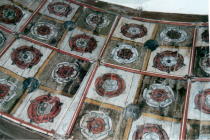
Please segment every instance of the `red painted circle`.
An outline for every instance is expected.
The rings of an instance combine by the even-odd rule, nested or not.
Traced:
[[[179,31],[173,30],[171,30],[167,32],[166,35],[168,37],[171,39],[179,39],[181,37],[181,33],[177,32]]]
[[[175,52],[167,51],[163,51],[165,52],[161,52],[161,53],[156,55],[153,61],[154,64],[153,67],[157,68],[161,71],[170,72],[170,71],[174,71],[174,70],[176,71],[181,68],[184,64],[184,59],[182,55],[178,54]],[[176,58],[177,63],[175,64],[177,65],[167,66],[163,65],[161,62],[162,58],[166,57],[167,56]]]
[[[12,54],[11,58],[14,63],[19,67],[24,69],[27,68],[31,68],[31,67],[36,65],[40,60],[42,55],[40,51],[35,48],[26,46],[21,46],[23,47],[18,48],[12,52]],[[27,52],[25,51],[30,51],[33,55],[33,61],[32,59],[30,63],[26,63],[20,60],[19,61],[18,55],[22,52]]]
[[[202,34],[201,37],[202,35],[202,40],[208,43],[209,43],[209,30],[205,30]]]
[[[197,94],[195,98],[195,102],[196,106],[198,106],[201,111],[205,113],[210,114],[210,106],[207,106],[205,103],[206,98],[209,94],[210,96],[210,89],[206,89],[208,90],[204,90],[201,94]]]
[[[95,38],[87,35],[85,34],[79,34],[75,36],[71,39],[69,44],[72,49],[79,52],[92,52],[97,46],[97,44]],[[88,42],[86,47],[78,47],[76,43],[76,41],[79,39],[83,39],[87,41]]]
[[[10,90],[8,86],[9,85],[4,84],[0,84],[0,99],[4,99],[6,97]]]
[[[17,7],[10,5],[4,5],[0,6],[0,22],[2,22],[8,24],[14,24],[19,22],[23,16],[23,14],[21,10],[22,9],[20,9]],[[13,16],[15,17],[10,17]]]
[[[96,118],[91,118],[88,122],[87,127],[89,130],[90,131],[95,134],[97,134],[104,131],[105,127],[105,123],[103,119],[99,118],[95,119]]]
[[[48,8],[49,12],[54,14],[58,16],[66,16],[66,17],[71,13],[72,9],[73,8],[69,5],[65,3],[61,2],[54,2],[56,3],[49,4],[47,8]],[[65,12],[60,12],[55,10],[55,6],[62,6],[66,8]]]
[[[99,24],[99,25],[103,23],[104,21],[103,17],[98,16],[94,16],[89,20],[94,24]]]
[[[30,119],[34,121],[34,122],[40,124],[38,123],[48,122],[58,115],[61,109],[60,101],[59,98],[45,95],[44,95],[37,97],[30,105],[28,109],[28,115]],[[50,110],[49,114],[46,114],[42,116],[37,114],[36,110],[38,105],[44,102],[47,102],[53,105],[51,110]]]
[[[41,35],[48,35],[52,32],[51,31],[50,27],[49,27],[45,25],[41,25],[43,26],[39,26],[37,29],[37,33]]]
[[[122,58],[123,59],[129,59],[133,56],[133,52],[129,49],[122,49],[117,52],[118,57]]]
[[[62,78],[64,78],[68,77],[72,74],[74,69],[72,68],[74,67],[64,66],[62,67],[60,67],[57,72],[58,76]]]
[[[159,126],[157,125],[142,125],[141,127],[134,132],[133,136],[133,140],[141,140],[142,136],[146,133],[153,132],[157,134],[161,140],[169,140],[169,138],[167,134],[163,129],[159,128]]]
[[[122,93],[125,89],[125,83],[123,79],[121,78],[120,77],[120,76],[116,74],[108,73],[109,74],[104,74],[104,75],[97,78],[95,82],[96,92],[101,96],[106,96],[110,98],[111,98],[121,95]],[[106,80],[116,80],[118,85],[118,89],[117,90],[108,92],[109,91],[104,90],[102,86],[105,81]]]
[[[147,31],[146,27],[142,26],[143,25],[133,24],[127,24],[121,27],[121,32],[124,36],[132,39],[139,38],[140,38],[146,35]],[[139,34],[135,34],[135,35],[128,33],[129,28],[131,28],[131,27],[135,28],[139,28],[140,32]]]
[[[168,97],[165,90],[163,89],[156,89],[152,91],[151,98],[157,102],[162,102],[168,98]]]

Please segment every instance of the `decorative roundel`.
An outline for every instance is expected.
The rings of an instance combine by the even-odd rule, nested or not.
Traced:
[[[32,35],[40,39],[44,40],[48,40],[57,36],[58,32],[57,28],[53,25],[47,22],[40,22],[36,23],[33,27],[32,25],[31,30]]]
[[[97,43],[94,37],[89,36],[85,34],[79,34],[75,36],[70,40],[69,44],[71,48],[75,51],[80,52],[91,52],[97,47]]]
[[[15,24],[17,23],[22,19],[23,15],[22,10],[15,6],[9,5],[4,5],[0,6],[0,22],[2,22],[8,24]]]
[[[121,32],[124,36],[132,39],[139,38],[140,38],[146,35],[147,34],[147,30],[146,27],[142,26],[144,25],[132,24],[125,24],[125,25],[121,27]]]
[[[169,140],[169,138],[166,132],[164,131],[166,130],[161,129],[158,125],[154,125],[146,124],[147,125],[143,125],[136,130],[133,135],[133,140]]]
[[[150,85],[148,89],[146,88],[145,88],[143,93],[143,97],[146,101],[146,102],[149,106],[156,107],[165,107],[169,105],[173,102],[174,96],[174,94],[171,88],[168,86],[161,84],[153,84],[151,85]]]
[[[181,42],[187,39],[188,39],[187,33],[181,28],[171,27],[170,27],[163,29],[164,30],[160,33],[160,37],[163,41],[175,43],[177,42]]]
[[[205,113],[210,114],[210,89],[207,89],[205,90],[199,94],[196,95],[195,99],[195,103],[196,105],[199,109],[200,110]]]
[[[28,77],[30,78],[26,78],[23,82],[23,87],[22,88],[24,93],[28,88],[28,93],[34,92],[38,87],[39,87],[40,83],[37,79],[33,77]]]
[[[125,63],[131,63],[137,60],[139,55],[139,54],[136,48],[133,47],[129,45],[119,45],[121,46],[117,46],[112,50],[111,55],[116,62],[124,64]]]
[[[49,12],[52,13],[57,16],[63,16],[67,17],[71,12],[72,11],[72,7],[69,5],[63,2],[57,2],[49,4],[47,8],[48,8]]]
[[[71,31],[75,29],[76,27],[76,23],[71,21],[67,21],[64,23],[64,27],[65,29],[69,28],[69,31]]]
[[[93,27],[103,28],[108,26],[106,25],[110,24],[108,23],[110,22],[108,17],[100,14],[89,14],[86,19],[86,22]]]
[[[2,47],[3,46],[6,39],[5,38],[1,32],[0,33],[0,47]]]
[[[158,68],[161,72],[162,71],[170,73],[170,71],[176,71],[182,67],[183,66],[185,66],[184,61],[184,59],[182,55],[181,54],[177,54],[177,52],[165,51],[164,52],[158,53],[155,57],[153,61],[154,65],[153,66],[154,68]]]
[[[152,51],[157,50],[155,49],[159,47],[159,46],[158,42],[156,40],[150,39],[151,40],[147,40],[144,44],[144,48],[146,49],[150,49]]]
[[[210,74],[210,55],[208,54],[207,53],[204,57],[200,58],[200,60],[199,64],[202,69],[208,74]]]
[[[205,30],[202,34],[201,37],[202,35],[202,40],[205,42],[209,43],[209,30]]]
[[[31,103],[28,109],[28,115],[30,119],[30,122],[34,122],[38,124],[41,123],[50,122],[48,121],[53,122],[53,118],[57,116],[59,113],[60,112],[62,103],[60,103],[60,99],[57,97],[53,97],[49,94],[50,95],[43,95],[36,98],[35,100],[31,101]]]
[[[107,73],[109,74],[104,74],[104,75],[97,78],[95,82],[96,92],[101,96],[103,96],[111,98],[121,95],[122,93],[125,89],[125,83],[123,79],[122,78],[121,79],[119,75],[111,73]]]
[[[5,104],[16,96],[17,92],[16,94],[17,87],[13,82],[9,81],[8,81],[5,79],[0,79],[0,103]]]
[[[52,72],[52,78],[55,79],[58,83],[62,84],[64,82],[68,82],[72,80],[76,79],[80,72],[80,65],[77,63],[61,62],[62,63],[58,63],[55,67]]]
[[[112,122],[111,118],[104,113],[105,112],[97,111],[92,111],[87,114],[86,114],[81,118],[80,123],[81,132],[85,138],[92,140],[99,140],[103,139],[108,136],[110,130],[111,132],[112,128]]]
[[[11,58],[14,64],[15,64],[19,67],[23,69],[27,68],[31,68],[37,64],[40,60],[42,56],[41,52],[32,46],[31,47],[27,46],[24,46],[20,47],[13,51],[12,54]]]

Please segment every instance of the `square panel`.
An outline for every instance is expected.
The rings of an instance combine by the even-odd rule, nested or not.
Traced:
[[[56,131],[66,112],[72,101],[72,99],[68,97],[57,94],[54,94],[47,91],[39,89],[27,95],[20,106],[19,107],[14,115],[16,117],[19,119],[24,120],[24,121],[48,130],[51,131]]]
[[[179,139],[180,129],[181,123],[175,122],[171,122],[169,121],[152,118],[145,116],[142,115],[138,120],[132,122],[132,125],[130,131],[129,138],[128,138],[129,140],[134,139],[146,139],[151,137],[155,139],[171,139],[175,140]]]
[[[1,71],[0,72],[0,88],[1,92],[0,93],[0,111],[7,113],[9,113],[12,109],[23,93],[22,88],[23,85],[21,81]]]
[[[119,22],[114,32],[112,37],[114,37],[127,40],[136,42],[141,43],[145,43],[147,40],[152,39],[153,34],[156,24],[152,23],[143,22],[134,20],[127,18],[122,17]]]
[[[88,92],[86,98],[87,98],[101,102],[107,104],[115,105],[116,106],[122,107],[124,108],[126,104],[132,103],[136,94],[138,86],[140,81],[141,75],[116,69],[110,68],[103,66],[99,66]]]
[[[40,80],[40,85],[47,87],[54,90],[59,90],[65,93],[65,95],[70,96],[71,96],[75,95],[88,71],[91,65],[89,62],[87,62],[68,56],[61,53],[56,52],[45,67],[37,79]]]
[[[1,29],[0,30],[0,51],[1,53],[10,42],[14,36],[14,35],[7,32]]]
[[[196,42],[196,46],[200,47],[201,46],[209,46],[209,31],[208,27],[199,27],[197,30]]]
[[[46,60],[52,51],[52,50],[34,43],[28,41],[23,39],[17,39],[4,54],[0,59],[0,66],[1,66],[13,72],[22,77],[26,77],[26,78],[35,76],[35,75],[39,69],[43,64]]]
[[[109,33],[115,20],[115,15],[104,12],[104,13],[92,10],[92,9],[87,8],[83,8],[81,12],[80,12],[78,17],[76,21],[77,23],[77,27],[81,28],[82,29],[94,32],[96,34],[101,34],[107,36]]]
[[[137,44],[133,44],[125,42],[123,42],[115,40],[111,40],[108,45],[104,54],[102,60],[103,61],[110,63],[127,67],[137,69],[142,70],[143,66],[144,65],[147,53],[147,51],[144,47]]]
[[[57,45],[64,34],[65,30],[63,23],[61,23],[57,22],[52,19],[47,18],[37,14],[28,25],[23,32],[23,35],[30,37],[44,43],[48,44],[52,46],[56,46]]]
[[[157,115],[165,117],[181,119],[182,117],[184,103],[186,90],[186,81],[182,80],[178,80],[162,78],[149,76],[145,76],[142,84],[141,87],[139,98],[137,102],[137,103],[140,107],[141,105],[142,113],[148,113]]]
[[[40,6],[38,5],[41,5],[44,0],[13,0],[17,3],[20,4],[24,7],[26,7],[34,11]]]
[[[168,47],[169,46],[161,46],[151,53],[149,61],[147,68],[147,71],[162,73],[167,74],[167,73],[170,74],[177,76],[182,75],[180,76],[184,76],[188,74],[189,64],[191,49],[186,47],[181,47],[177,48],[172,46]]]
[[[210,88],[210,82],[194,82],[191,84],[190,95],[189,101],[188,114],[188,119],[193,119],[203,121],[209,121],[210,119],[209,99],[210,95],[210,91],[209,86]]]
[[[60,0],[48,0],[45,4],[41,9],[39,12],[40,13],[49,17],[62,21],[70,21],[73,17],[76,12],[80,6],[69,2],[68,1]]]
[[[159,24],[157,32],[155,38],[156,41],[158,41],[158,44],[161,45],[171,46],[188,47],[192,47],[193,39],[193,37],[194,27],[188,26],[182,26],[166,24]]]
[[[209,47],[196,47],[195,50],[195,56],[193,68],[193,73],[195,77],[209,77],[210,73],[210,64],[209,51]]]
[[[1,0],[0,6],[1,8],[1,12],[0,10],[1,14],[3,12],[5,13],[0,16],[2,16],[0,21],[2,22],[0,24],[14,31],[19,31],[19,30],[30,17],[32,14],[32,13],[11,2],[12,1],[5,0]],[[9,13],[10,11],[11,13],[11,14]]]
[[[85,102],[84,103],[77,118],[74,126],[72,132],[72,136],[76,139],[123,139],[124,134],[127,122],[123,117],[123,112],[116,110],[111,109],[92,104]],[[93,124],[94,125],[95,123],[95,126],[99,126],[98,128],[94,128]]]
[[[66,36],[60,47],[60,49],[65,51],[68,52],[91,59],[97,60],[98,57],[103,46],[105,42],[106,38],[88,33],[78,29],[74,29],[73,31],[69,31]]]

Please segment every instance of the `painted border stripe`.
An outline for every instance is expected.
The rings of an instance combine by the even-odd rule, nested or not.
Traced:
[[[26,78],[21,77],[18,75],[2,67],[1,66],[0,70],[15,78],[18,79],[18,80],[23,82],[25,79]]]

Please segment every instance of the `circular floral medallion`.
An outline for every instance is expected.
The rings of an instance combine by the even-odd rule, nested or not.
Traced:
[[[97,78],[95,82],[96,92],[101,96],[103,96],[111,98],[121,95],[122,93],[125,89],[125,83],[123,79],[122,78],[121,79],[119,75],[111,73],[107,73],[109,74],[104,74],[104,75]]]
[[[133,140],[169,140],[169,138],[166,132],[157,125],[153,125],[147,124],[148,125],[143,125],[136,130],[133,135]]]
[[[161,72],[162,71],[170,73],[170,71],[175,71],[179,70],[182,66],[185,66],[184,61],[184,59],[182,55],[181,54],[177,54],[177,52],[165,51],[160,53],[159,53],[155,56],[153,61],[154,65],[153,66],[154,68],[158,68]]]
[[[9,81],[8,81],[5,79],[0,79],[0,103],[5,104],[9,101],[15,96],[16,96],[16,93],[17,87],[13,82]]]
[[[180,28],[173,27],[169,27],[164,29],[163,30],[160,34],[160,37],[163,41],[176,43],[177,42],[181,42],[187,39],[188,39],[187,33],[182,29]]]
[[[107,26],[109,23],[110,22],[108,17],[100,14],[96,15],[97,14],[89,14],[86,19],[87,24],[92,25],[90,26],[95,27],[102,28],[107,27]]]
[[[121,27],[121,32],[124,36],[132,39],[139,38],[140,38],[146,35],[147,34],[147,30],[146,27],[142,26],[144,25],[132,24],[125,24],[125,25]]]
[[[105,112],[97,111],[92,111],[87,114],[86,114],[81,118],[80,123],[81,132],[87,139],[92,140],[99,140],[103,139],[108,136],[109,131],[113,130],[112,129],[112,122],[111,118],[104,113]]]
[[[202,34],[201,37],[202,35],[202,40],[205,42],[209,43],[209,30],[205,30]]]
[[[131,63],[137,60],[139,55],[139,54],[136,48],[133,47],[129,45],[119,45],[121,46],[117,46],[112,50],[111,55],[116,62],[124,64],[125,63]]]
[[[35,25],[31,27],[31,31],[32,35],[40,39],[44,40],[48,40],[57,36],[58,32],[57,28],[53,25],[47,22],[39,22],[35,23]]]
[[[14,64],[15,64],[19,67],[24,69],[27,68],[31,68],[37,64],[40,60],[42,56],[41,52],[32,46],[31,47],[27,46],[24,46],[20,47],[13,51],[12,54],[11,58]]]
[[[69,5],[63,2],[57,2],[49,4],[47,8],[48,8],[49,12],[52,13],[57,16],[63,16],[67,17],[71,12],[72,11],[72,7]]]
[[[15,6],[9,5],[4,5],[0,6],[0,22],[2,22],[8,24],[15,24],[17,23],[22,19],[23,15],[22,10]]]
[[[31,103],[28,109],[28,115],[31,120],[31,122],[34,122],[38,124],[40,123],[49,122],[53,122],[53,118],[57,116],[59,113],[60,112],[62,103],[60,103],[60,101],[58,97],[53,97],[50,95],[44,95],[37,97],[35,100],[31,101]]]
[[[97,47],[97,43],[94,37],[89,36],[85,34],[79,34],[75,36],[70,40],[69,44],[71,48],[75,51],[80,52],[91,52]]]
[[[199,109],[200,110],[205,113],[210,114],[210,89],[207,89],[205,90],[201,93],[196,95],[195,99],[195,103],[196,105]]]
[[[207,53],[204,57],[200,58],[199,64],[202,69],[208,74],[210,74],[210,55],[208,54]]]
[[[72,80],[76,79],[80,72],[80,65],[77,63],[61,62],[62,63],[58,63],[55,67],[52,72],[52,78],[55,79],[58,83],[62,84],[64,82],[68,82]]]
[[[3,46],[6,39],[0,31],[0,47],[2,47]]]
[[[148,89],[146,88],[145,88],[143,93],[143,97],[146,101],[146,102],[149,106],[156,107],[165,107],[169,105],[173,102],[174,96],[174,94],[172,90],[169,86],[166,86],[162,84],[154,84],[150,85]]]

